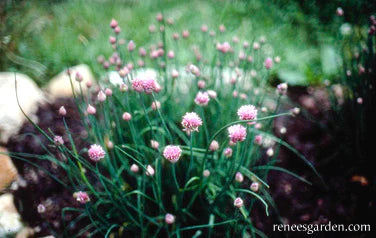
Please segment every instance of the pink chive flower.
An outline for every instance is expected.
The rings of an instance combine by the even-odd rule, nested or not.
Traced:
[[[260,49],[260,44],[258,42],[254,42],[253,45],[253,49],[256,50]]]
[[[340,7],[339,6],[336,10],[337,17],[338,16],[343,16],[344,14],[344,12],[342,8]]]
[[[110,23],[110,27],[114,29],[114,28],[118,26],[118,22],[114,19],[112,19]]]
[[[184,128],[183,131],[186,131],[188,135],[189,134],[192,132],[197,131],[198,133],[198,127],[202,125],[202,121],[200,117],[194,112],[188,112],[183,116],[181,123]]]
[[[127,92],[128,90],[128,86],[126,84],[122,83],[120,86],[120,91],[123,92]]]
[[[118,34],[121,32],[121,29],[118,25],[117,27],[115,27],[114,31],[117,35]]]
[[[174,78],[178,78],[179,76],[179,72],[177,70],[173,69],[171,73],[171,77]]]
[[[205,177],[209,177],[210,175],[210,171],[206,169],[206,170],[203,171],[203,176]]]
[[[109,37],[109,41],[111,44],[115,44],[116,42],[116,38],[112,36]]]
[[[358,97],[357,100],[358,105],[359,104],[363,104],[363,98],[362,97]]]
[[[250,186],[250,190],[252,190],[254,192],[258,192],[259,188],[259,183],[257,182],[253,182]]]
[[[156,111],[156,110],[161,108],[161,103],[158,101],[153,101],[151,106],[154,111]]]
[[[240,208],[244,205],[243,200],[239,197],[237,197],[234,201],[234,206],[238,208]]]
[[[288,86],[287,83],[280,83],[282,84],[278,84],[277,87],[277,92],[281,95],[286,95],[287,93]]]
[[[201,89],[205,88],[206,84],[204,80],[199,80],[197,84],[199,89]]]
[[[83,76],[78,72],[76,72],[75,79],[77,82],[82,82],[83,78]]]
[[[190,67],[188,68],[190,72],[194,75],[198,77],[201,75],[200,70],[198,67],[192,64],[188,66]]]
[[[106,99],[106,95],[102,90],[100,91],[99,92],[97,96],[97,100],[100,102],[104,102]]]
[[[156,90],[156,85],[157,87],[156,81],[153,79],[149,79],[151,78],[142,80],[142,86],[145,93],[150,94],[154,91]]]
[[[89,104],[87,108],[87,112],[89,115],[93,115],[96,114],[96,108]]]
[[[147,52],[146,52],[145,48],[142,48],[142,46],[139,50],[139,55],[142,57],[146,56]]]
[[[174,163],[175,163],[180,159],[182,151],[179,146],[169,145],[167,146],[166,146],[163,152],[163,155],[169,162]]]
[[[59,109],[59,115],[62,116],[66,116],[67,112],[64,106],[61,106]]]
[[[162,13],[158,13],[156,16],[156,20],[160,22],[163,20],[163,16]]]
[[[91,82],[93,81],[89,80],[86,82],[86,87],[89,88],[91,88],[93,83]]]
[[[142,80],[140,79],[135,78],[132,82],[132,88],[137,92],[141,92],[143,91],[143,87]]]
[[[208,29],[207,25],[203,24],[201,27],[201,31],[203,32],[207,32],[208,30]]]
[[[175,56],[174,51],[170,50],[167,55],[169,57],[167,58],[173,59]]]
[[[128,112],[124,112],[122,116],[122,119],[125,121],[130,121],[132,117],[132,115]]]
[[[224,154],[226,158],[227,157],[228,158],[232,156],[232,152],[233,152],[232,148],[228,147],[224,150]]]
[[[148,176],[154,176],[155,172],[154,168],[150,165],[147,165],[147,168],[145,174]]]
[[[54,136],[54,139],[53,139],[56,146],[59,146],[64,144],[64,141],[62,137],[60,136]]]
[[[154,140],[151,140],[151,147],[154,149],[158,149],[159,147],[159,142]]]
[[[208,105],[208,103],[210,100],[210,98],[207,92],[200,92],[202,91],[198,92],[194,100],[194,101],[197,105],[204,106]]]
[[[77,201],[82,204],[84,204],[88,202],[90,202],[90,198],[88,194],[85,192],[80,191],[74,194],[74,197],[75,195]]]
[[[136,46],[134,42],[134,41],[131,40],[131,42],[130,40],[127,46],[128,51],[130,52],[134,51],[134,50]]]
[[[189,32],[188,30],[184,30],[182,33],[182,37],[184,38],[188,38],[190,33]]]
[[[106,88],[105,91],[105,95],[108,96],[112,96],[112,92],[113,93],[111,89],[110,88]]]
[[[217,92],[213,90],[208,90],[207,92],[210,98],[214,99],[217,98]]]
[[[210,145],[209,148],[210,151],[215,151],[219,149],[219,145],[218,141],[214,140],[213,140]]]
[[[273,65],[273,61],[272,58],[269,57],[265,59],[264,64],[265,68],[267,69],[271,69]]]
[[[165,216],[165,222],[170,225],[171,223],[172,225],[175,221],[175,216],[169,213],[168,212]]]
[[[231,142],[235,143],[240,142],[245,140],[247,134],[246,129],[245,127],[239,124],[235,124],[237,125],[230,126],[228,129],[229,137]]]
[[[244,179],[244,176],[241,174],[243,173],[237,172],[235,176],[236,183],[237,182],[242,183]]]
[[[222,23],[219,27],[220,32],[224,32],[226,29],[224,25]]]
[[[263,139],[262,135],[256,135],[255,137],[255,141],[254,139],[255,144],[260,145],[262,144],[262,139]]]
[[[139,166],[135,164],[132,164],[130,168],[130,170],[134,173],[138,173],[139,171]]]
[[[244,105],[240,107],[237,112],[238,115],[240,120],[255,120],[257,117],[257,110],[255,106],[251,105]]]
[[[92,144],[94,145],[91,145],[88,151],[88,153],[89,157],[92,161],[97,162],[104,158],[106,153],[105,152],[101,146],[96,144]]]

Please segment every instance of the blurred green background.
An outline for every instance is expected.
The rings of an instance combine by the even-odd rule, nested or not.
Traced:
[[[242,40],[252,41],[262,36],[266,37],[267,41],[273,48],[274,55],[280,55],[282,59],[280,69],[277,73],[279,78],[292,84],[306,85],[320,83],[324,79],[334,77],[340,63],[336,41],[340,37],[339,30],[344,21],[351,23],[351,34],[359,34],[367,22],[367,18],[375,7],[375,2],[354,0],[336,1],[314,0],[310,1],[288,0],[270,1],[255,0],[245,1],[193,0],[148,0],[138,1],[94,0],[90,1],[78,0],[21,0],[17,1],[3,0],[0,3],[0,71],[20,71],[32,77],[38,84],[43,85],[52,77],[68,66],[84,63],[89,65],[97,75],[102,71],[101,67],[96,62],[97,55],[104,54],[107,58],[113,51],[107,40],[112,31],[108,25],[112,18],[117,19],[122,29],[122,36],[128,40],[133,39],[138,46],[149,45],[154,41],[148,30],[149,25],[155,23],[155,17],[158,12],[163,12],[166,18],[172,17],[176,22],[168,34],[172,34],[175,28],[180,34],[183,29],[188,29],[191,33],[191,41],[199,35],[201,25],[206,24],[211,29],[218,31],[218,26],[223,23],[226,27],[226,39],[230,41],[235,34]],[[345,11],[344,19],[339,19],[335,12],[340,5]]]

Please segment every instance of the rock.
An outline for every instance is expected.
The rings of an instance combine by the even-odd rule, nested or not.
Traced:
[[[26,238],[33,237],[34,233],[34,230],[32,228],[28,227],[25,227],[19,231],[15,237],[16,238]]]
[[[13,235],[22,229],[22,225],[20,215],[19,215],[13,202],[13,195],[8,193],[0,196],[0,237],[6,237],[9,235]]]
[[[43,92],[38,87],[31,78],[23,74],[10,72],[0,72],[0,142],[6,143],[10,136],[17,134],[22,125],[26,119],[22,113],[17,103],[15,91],[15,76],[16,74],[18,92],[19,100],[22,107],[26,114],[36,121],[36,118],[32,116],[37,111],[39,103],[43,103],[46,99]]]
[[[46,88],[50,94],[54,97],[69,97],[73,96],[71,86],[70,77],[74,86],[75,92],[80,93],[80,85],[75,79],[77,71],[82,75],[82,80],[81,84],[83,92],[86,92],[87,89],[86,84],[89,80],[95,85],[95,80],[93,75],[89,67],[89,66],[82,64],[69,68],[70,78],[68,74],[66,69],[53,78],[52,78]]]
[[[9,184],[15,180],[16,180],[17,174],[17,170],[12,161],[10,157],[1,153],[7,152],[6,151],[4,148],[0,147],[0,191],[1,191],[6,188]]]

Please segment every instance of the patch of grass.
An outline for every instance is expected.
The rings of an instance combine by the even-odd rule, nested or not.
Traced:
[[[219,24],[224,24],[227,30],[222,39],[231,39],[233,35],[251,42],[263,35],[273,47],[266,47],[270,54],[280,55],[282,59],[281,66],[288,74],[282,72],[277,75],[291,84],[305,84],[309,82],[317,82],[321,81],[321,76],[312,79],[313,73],[305,74],[321,66],[320,55],[321,45],[336,37],[330,33],[324,33],[318,19],[304,15],[298,4],[293,2],[283,5],[277,1],[266,3],[260,0],[240,1],[217,1],[211,0],[205,1],[199,0],[185,1],[181,0],[171,1],[166,0],[154,1],[150,0],[142,1],[100,1],[69,0],[65,1],[26,1],[19,5],[9,3],[6,20],[6,32],[2,32],[2,37],[11,36],[11,41],[1,53],[5,55],[2,63],[1,70],[18,70],[28,74],[40,84],[45,84],[49,79],[68,66],[83,63],[88,64],[98,76],[101,70],[95,59],[100,54],[110,55],[112,51],[110,44],[106,44],[111,31],[109,23],[112,18],[117,19],[122,29],[121,36],[128,40],[133,39],[138,46],[149,45],[153,43],[153,37],[146,28],[155,20],[155,15],[159,12],[163,12],[167,18],[171,17],[175,20],[175,24],[167,30],[169,37],[175,29],[189,29],[192,39],[187,40],[188,45],[193,42],[194,37],[201,37],[200,28],[202,24],[207,24],[209,28],[218,31]],[[9,56],[9,51],[25,60],[24,64],[20,64]],[[301,77],[285,77],[292,74],[301,75]],[[34,64],[28,61],[34,61],[41,64]]]

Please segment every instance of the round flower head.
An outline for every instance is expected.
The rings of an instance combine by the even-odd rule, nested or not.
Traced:
[[[156,81],[153,79],[149,79],[151,78],[142,80],[142,86],[145,93],[150,94],[154,91],[155,91],[156,87]]]
[[[198,127],[202,125],[202,121],[200,117],[194,112],[187,112],[183,117],[183,118],[181,123],[184,128],[183,131],[186,131],[188,135],[189,134],[194,131],[197,131],[198,133]]]
[[[62,105],[59,109],[59,115],[62,116],[66,116],[67,113],[65,107],[63,106]]]
[[[282,95],[286,95],[288,87],[287,83],[280,83],[282,84],[278,84],[277,87],[277,92]]]
[[[213,140],[210,145],[209,148],[211,151],[215,151],[219,149],[219,145],[218,141],[214,140]]]
[[[118,26],[118,22],[114,19],[112,19],[110,23],[110,27],[114,29],[115,28]]]
[[[179,76],[179,72],[177,70],[173,69],[171,73],[171,77],[174,78],[180,77]]]
[[[130,168],[130,170],[134,173],[140,172],[139,171],[139,166],[135,164],[132,164]]]
[[[247,134],[246,129],[245,127],[239,124],[231,126],[228,129],[229,137],[231,142],[235,143],[240,142],[245,140]]]
[[[127,46],[128,51],[132,52],[135,48],[136,46],[134,42],[134,41],[131,40],[131,42],[130,40]]]
[[[169,57],[167,58],[173,59],[175,56],[174,51],[170,50],[167,55]]]
[[[259,183],[257,182],[253,182],[250,186],[250,190],[252,190],[254,192],[258,192],[259,188]]]
[[[336,10],[337,17],[338,16],[343,16],[344,14],[344,12],[342,8],[340,7],[339,6]]]
[[[242,183],[244,179],[244,176],[241,174],[243,173],[237,172],[235,176],[235,180],[240,183]]]
[[[359,104],[363,104],[363,98],[362,97],[358,97],[357,100],[358,105]]]
[[[89,104],[87,108],[87,112],[89,115],[93,115],[96,114],[96,108]]]
[[[201,75],[200,71],[198,67],[192,64],[190,64],[188,70],[189,68],[189,72],[190,72],[194,75],[198,77]]]
[[[153,101],[151,106],[154,111],[161,108],[161,103],[158,101]]]
[[[132,88],[137,92],[141,92],[143,91],[143,87],[142,80],[141,80],[137,78],[135,78],[132,82]]]
[[[64,141],[62,137],[60,136],[54,136],[54,142],[56,146],[63,145],[64,143]]]
[[[237,197],[234,201],[234,206],[238,208],[240,208],[244,205],[243,200],[239,197]]]
[[[83,78],[83,76],[78,72],[76,72],[75,79],[77,82],[82,82]]]
[[[155,170],[154,169],[151,165],[147,165],[147,169],[145,173],[147,176],[153,176],[155,174]]]
[[[37,207],[37,212],[41,214],[45,212],[46,211],[46,207],[42,204],[39,204]]]
[[[158,149],[159,147],[159,142],[154,140],[151,140],[151,147],[154,149]]]
[[[168,224],[173,224],[175,221],[175,216],[169,213],[168,212],[165,216],[165,222]]]
[[[266,152],[267,156],[272,157],[274,155],[274,151],[273,148],[268,148]]]
[[[217,92],[213,90],[208,90],[207,92],[210,98],[211,98],[215,99],[217,96]]]
[[[233,152],[231,148],[229,147],[227,147],[224,151],[224,155],[228,158],[232,156],[232,152]]]
[[[198,92],[194,100],[194,102],[198,105],[202,106],[206,106],[210,100],[210,98],[207,92]]]
[[[112,96],[113,93],[111,89],[110,88],[106,88],[105,91],[105,95],[108,96]]]
[[[255,106],[251,105],[244,105],[240,107],[237,112],[238,115],[240,120],[255,120],[257,117],[257,110]],[[253,123],[255,123],[254,121]]]
[[[257,145],[261,145],[262,143],[262,137],[263,139],[262,135],[256,135],[255,138],[255,140],[254,140]]]
[[[74,196],[79,203],[84,204],[90,201],[90,199],[89,195],[85,192],[80,191],[76,193],[75,192]]]
[[[106,95],[102,90],[100,91],[99,92],[97,96],[97,100],[100,102],[104,102],[106,99]]]
[[[210,171],[206,169],[206,170],[203,171],[203,176],[205,177],[209,177],[210,175]]]
[[[104,158],[106,153],[105,152],[101,146],[96,144],[92,144],[94,145],[91,145],[88,151],[88,153],[89,157],[92,161],[97,162]]]
[[[166,146],[163,152],[163,156],[169,161],[172,163],[175,163],[180,159],[182,151],[179,146],[169,145],[167,146]]]
[[[132,117],[130,113],[126,112],[124,112],[122,116],[122,119],[126,121],[130,121]]]
[[[273,62],[272,58],[269,57],[265,59],[264,65],[266,69],[271,69],[273,65]]]

